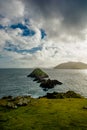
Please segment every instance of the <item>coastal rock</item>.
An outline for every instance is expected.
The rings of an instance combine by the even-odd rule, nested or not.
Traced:
[[[69,91],[65,93],[52,92],[54,93],[46,93],[48,94],[45,96],[43,96],[49,99],[57,99],[70,98],[84,98],[79,94],[78,94],[73,91]]]
[[[9,96],[7,99],[7,97],[3,99],[2,97],[2,100],[6,101],[2,103],[2,106],[5,107],[15,109],[21,106],[25,106],[28,105],[28,104],[31,100],[30,101],[31,97],[30,96],[26,97],[28,96],[20,96],[16,97],[11,99],[13,100],[10,99],[9,101]]]
[[[17,109],[17,105],[16,105],[12,102],[8,102],[6,106],[8,108]]]
[[[64,94],[62,93],[52,92],[54,93],[47,93],[47,95],[43,96],[49,99],[63,99],[64,98]]]
[[[45,82],[46,80],[45,79],[40,77],[36,77],[33,81],[37,81],[37,83]]]
[[[27,76],[28,77],[32,77],[38,79],[38,80],[44,78],[48,78],[49,76],[43,71],[39,68],[35,68],[37,69],[34,69],[32,73]]]
[[[82,96],[80,94],[76,93],[73,91],[69,91],[65,93],[65,97],[68,98],[82,98]]]
[[[2,99],[12,100],[14,98],[11,96],[4,96]]]
[[[22,98],[22,97],[17,101],[16,105],[19,106],[24,106],[28,105],[28,104],[30,100],[26,98]]]
[[[59,80],[51,80],[49,79],[44,81],[40,84],[40,88],[41,87],[45,89],[47,88],[48,89],[54,88],[56,84],[57,85],[61,85],[63,83],[58,81]]]
[[[60,85],[63,83],[58,81],[59,80],[44,79],[49,77],[46,73],[41,70],[42,69],[36,68],[38,69],[34,69],[32,73],[27,76],[27,77],[31,77],[34,78],[33,81],[37,81],[37,83],[40,83],[40,87],[42,87],[44,91],[48,91],[47,90],[55,87],[55,85]]]

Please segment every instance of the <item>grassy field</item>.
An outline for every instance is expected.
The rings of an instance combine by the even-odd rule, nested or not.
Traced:
[[[0,101],[0,130],[87,130],[87,109],[83,109],[84,106],[87,106],[87,99],[72,99],[74,98],[66,99],[50,99],[43,98],[39,99],[29,99],[31,100],[27,106],[23,106],[19,107],[16,109],[12,109],[4,107],[1,106],[2,103],[3,105],[6,101],[4,99]]]

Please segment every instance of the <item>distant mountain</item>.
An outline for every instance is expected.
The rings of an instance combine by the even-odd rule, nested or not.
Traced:
[[[80,62],[68,62],[60,64],[59,65],[54,68],[56,69],[87,69],[87,64]]]

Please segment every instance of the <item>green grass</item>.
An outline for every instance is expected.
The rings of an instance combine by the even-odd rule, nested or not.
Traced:
[[[9,109],[5,107],[0,106],[0,130],[87,130],[87,110],[82,108],[85,106],[87,106],[87,99],[71,99],[73,98],[67,99],[50,99],[42,98],[40,99],[31,99],[31,101],[27,106],[19,107],[16,109]],[[0,103],[0,104],[4,104],[5,102],[5,100],[1,100]]]

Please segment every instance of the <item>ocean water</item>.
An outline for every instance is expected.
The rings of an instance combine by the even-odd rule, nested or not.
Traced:
[[[63,83],[62,85],[58,85],[53,88],[54,89],[50,89],[46,92],[41,88],[38,86],[41,84],[34,82],[32,78],[28,78],[27,75],[31,73],[33,69],[0,69],[0,98],[4,97],[2,96],[7,96],[11,95],[14,96],[18,96],[29,95],[35,98],[38,98],[39,96],[43,96],[48,92],[55,92],[53,91],[60,92],[65,92],[69,90],[72,90],[78,93],[87,98],[87,70],[73,70],[51,69],[43,69],[49,76],[52,79],[56,79],[62,82]]]

